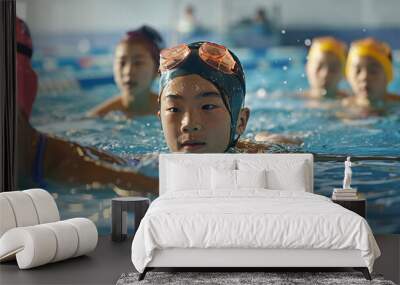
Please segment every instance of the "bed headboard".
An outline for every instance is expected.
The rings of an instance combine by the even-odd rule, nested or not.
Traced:
[[[177,163],[190,160],[190,163],[202,165],[206,163],[211,165],[222,160],[225,161],[231,161],[255,162],[253,161],[274,165],[278,165],[284,163],[300,163],[304,162],[305,172],[304,170],[306,189],[307,192],[313,192],[313,183],[314,179],[313,172],[313,154],[229,154],[225,153],[213,154],[200,154],[172,153],[170,154],[160,154],[159,159],[159,194],[161,195],[166,192],[166,187],[168,176],[167,172],[169,163]],[[286,168],[285,171],[289,171]]]

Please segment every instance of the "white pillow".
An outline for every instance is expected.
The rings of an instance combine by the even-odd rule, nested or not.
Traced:
[[[260,170],[255,170],[251,171],[245,170],[234,170],[218,169],[212,168],[211,173],[211,186],[212,190],[229,190],[231,191],[235,190],[239,190],[243,188],[266,188],[267,186],[266,173],[266,169]]]
[[[213,162],[213,165],[197,164],[194,163],[189,160],[184,161],[174,162],[169,162],[167,166],[168,168],[167,172],[168,176],[166,185],[167,191],[174,191],[197,190],[211,190],[211,168],[230,170],[235,169],[236,162],[234,160],[224,161],[219,161]]]
[[[236,170],[236,175],[237,187],[238,189],[243,188],[267,188],[267,173],[265,169],[261,169],[263,170],[252,170],[254,171],[246,170]]]
[[[217,169],[213,167],[211,170],[211,189],[213,190],[217,190],[221,189],[228,190],[233,191],[231,190],[236,190],[236,170],[226,169]]]
[[[300,162],[295,162],[278,167],[273,167],[267,172],[268,188],[273,189],[293,191],[299,191],[306,192],[307,187],[308,183],[306,177],[306,165],[304,161]]]
[[[307,175],[309,172],[308,168],[308,164],[303,160],[293,160],[289,159],[285,160],[275,160],[277,161],[270,160],[268,161],[256,159],[249,161],[240,159],[236,162],[238,162],[238,170],[249,170],[253,171],[262,169],[266,169],[267,183],[267,188],[275,190],[302,191],[306,191],[309,187],[310,182]]]

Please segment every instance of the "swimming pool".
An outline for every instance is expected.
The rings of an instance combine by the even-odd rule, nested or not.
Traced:
[[[366,195],[368,202],[367,218],[375,233],[400,233],[400,110],[395,111],[384,117],[350,121],[339,120],[336,116],[337,109],[328,109],[316,106],[310,108],[309,103],[294,94],[308,88],[304,70],[306,49],[299,47],[281,47],[265,50],[235,49],[246,70],[247,87],[246,104],[251,110],[251,115],[244,137],[252,140],[257,132],[266,131],[297,136],[304,141],[303,145],[296,147],[274,146],[271,151],[276,152],[311,152],[315,154],[315,193],[330,196],[333,187],[338,187],[342,184],[345,156],[351,155],[354,162],[353,173],[353,185]],[[34,66],[39,71],[40,91],[35,104],[31,121],[35,127],[45,132],[52,133],[86,145],[91,145],[127,158],[132,158],[139,154],[168,152],[157,116],[148,116],[135,120],[127,120],[117,112],[102,119],[84,119],[84,112],[118,92],[112,81],[112,58],[110,50],[91,50],[77,56],[64,47],[63,53],[39,51],[35,57]],[[71,187],[59,184],[50,184],[49,189],[56,199],[62,218],[81,216],[88,217],[98,224],[100,232],[105,233],[110,231],[110,198],[117,196],[113,189],[91,185]],[[137,165],[132,166],[151,176],[158,176],[158,170],[154,158]],[[395,80],[389,89],[398,93],[400,89],[400,60],[399,53],[395,53]],[[349,88],[343,83],[342,88]]]

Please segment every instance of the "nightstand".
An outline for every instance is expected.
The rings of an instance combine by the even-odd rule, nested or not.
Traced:
[[[112,210],[112,241],[124,241],[127,237],[127,220],[128,212],[134,213],[134,230],[135,233],[150,204],[150,199],[142,197],[120,197],[116,198],[113,198],[111,202]]]
[[[358,199],[356,200],[338,200],[332,199],[333,202],[338,204],[345,208],[350,210],[358,214],[364,218],[366,218],[366,201],[365,196],[360,193],[358,193]]]

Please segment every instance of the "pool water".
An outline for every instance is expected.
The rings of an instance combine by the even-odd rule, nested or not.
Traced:
[[[343,161],[347,155],[353,156],[353,186],[366,195],[368,203],[367,212],[368,221],[375,233],[400,233],[400,107],[384,117],[373,117],[362,120],[344,121],[337,118],[338,108],[327,109],[322,106],[310,107],[308,102],[295,95],[307,88],[307,82],[304,72],[306,49],[301,47],[283,47],[266,50],[235,49],[245,68],[247,85],[246,106],[251,109],[251,115],[244,137],[253,140],[256,133],[262,131],[285,134],[297,137],[305,142],[298,147],[274,146],[271,152],[310,152],[315,154],[315,192],[330,197],[333,187],[340,187],[343,178],[344,166]],[[40,52],[35,56],[34,63],[40,77],[40,89],[34,108],[31,122],[39,130],[57,135],[82,144],[93,146],[129,159],[142,155],[168,151],[157,116],[147,116],[132,120],[128,120],[118,113],[112,113],[104,118],[94,119],[84,118],[85,113],[93,107],[116,94],[117,90],[112,80],[112,58],[110,50],[77,55],[67,50],[63,54]],[[91,185],[71,186],[51,183],[48,188],[56,199],[63,219],[79,216],[89,217],[97,224],[101,233],[110,232],[110,199],[118,195],[109,187],[100,187]],[[132,167],[148,175],[158,176],[158,165],[154,157]],[[395,56],[395,80],[390,86],[390,90],[400,92],[400,59]],[[348,85],[343,82],[342,87],[348,90]],[[153,87],[157,91],[157,83]]]

